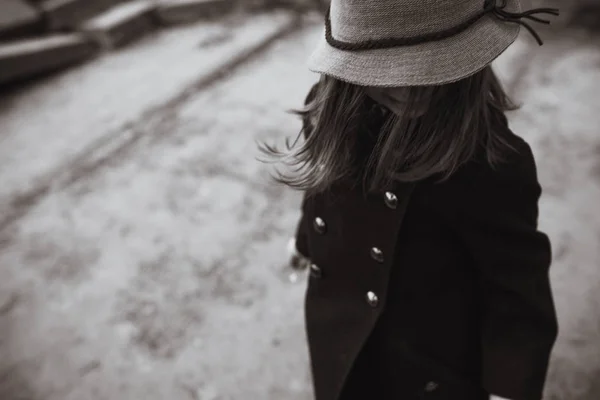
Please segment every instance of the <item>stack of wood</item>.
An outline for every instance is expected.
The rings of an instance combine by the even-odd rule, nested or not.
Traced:
[[[65,68],[91,59],[104,51],[123,46],[162,26],[213,18],[223,15],[233,10],[238,0],[0,0],[0,86],[27,78]]]

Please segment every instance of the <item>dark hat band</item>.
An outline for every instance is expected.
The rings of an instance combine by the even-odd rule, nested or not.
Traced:
[[[485,15],[491,13],[501,21],[517,23],[525,27],[534,37],[539,45],[543,45],[541,38],[533,28],[526,22],[521,20],[523,18],[539,23],[550,24],[550,21],[539,18],[533,15],[540,13],[558,16],[560,11],[556,8],[538,8],[519,13],[514,13],[503,10],[507,4],[507,0],[500,0],[500,5],[497,4],[497,0],[485,0],[483,9],[478,13],[466,21],[456,26],[440,32],[436,32],[417,36],[401,38],[385,38],[373,40],[368,40],[354,43],[346,42],[335,39],[332,35],[330,15],[330,8],[328,8],[325,18],[325,33],[327,42],[333,47],[342,50],[348,50],[352,51],[382,49],[412,45],[441,40],[455,35],[465,30],[475,23]]]

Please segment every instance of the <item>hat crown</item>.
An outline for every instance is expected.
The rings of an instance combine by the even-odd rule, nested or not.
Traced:
[[[450,29],[472,18],[484,8],[485,0],[332,0],[330,7],[331,30],[334,37],[339,40],[352,42],[393,37],[409,37],[429,34]]]

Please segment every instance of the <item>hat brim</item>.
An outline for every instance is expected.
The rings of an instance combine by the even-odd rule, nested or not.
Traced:
[[[333,47],[326,41],[324,31],[315,50],[309,57],[308,68],[314,72],[331,76],[346,82],[364,86],[376,86],[383,87],[435,85],[454,82],[479,72],[505,51],[517,38],[521,27],[518,23],[504,22],[488,14],[463,32],[442,40],[415,45],[383,49],[356,51],[344,51]],[[520,0],[508,0],[506,10],[513,12],[521,12]]]

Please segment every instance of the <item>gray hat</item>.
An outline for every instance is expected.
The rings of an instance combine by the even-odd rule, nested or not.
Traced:
[[[540,37],[523,18],[537,22],[550,23],[532,14],[541,13],[559,15],[556,8],[539,8],[522,12],[521,0],[332,0],[326,16],[324,34],[309,59],[308,66],[311,71],[332,76],[344,81],[365,86],[408,86],[441,84],[457,81],[481,70],[493,61],[516,40],[521,26],[525,27],[541,45]]]

